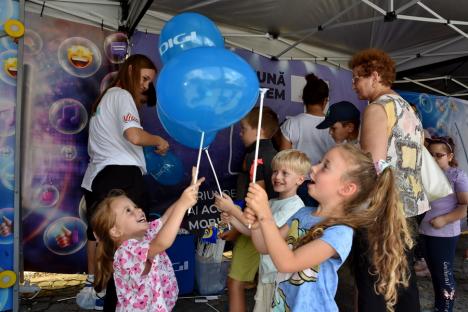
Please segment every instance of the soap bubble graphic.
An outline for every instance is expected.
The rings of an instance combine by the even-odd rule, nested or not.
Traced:
[[[34,190],[34,202],[36,207],[53,207],[58,201],[60,197],[60,193],[58,189],[55,185],[51,184],[44,184]]]
[[[78,133],[85,128],[88,120],[88,114],[83,104],[76,100],[69,98],[65,98],[57,101],[52,104],[49,110],[49,121],[52,126],[58,131],[64,134],[74,134]]]
[[[424,93],[423,93],[419,95],[419,105],[421,108],[425,113],[429,113],[431,112],[433,108],[433,104],[430,96]]]
[[[15,182],[14,176],[15,174],[14,169],[15,169],[13,161],[8,161],[3,164],[2,168],[0,168],[0,180],[2,185],[6,188],[12,191],[14,190]]]
[[[128,50],[129,45],[128,38],[126,34],[120,32],[116,33],[110,35],[105,38],[104,43],[104,51],[107,58],[111,63],[118,64],[123,63],[128,55],[129,49]]]
[[[54,221],[54,222],[47,226],[43,236],[44,245],[52,252],[58,255],[70,255],[79,251],[87,243],[86,234],[86,224],[78,218],[74,217],[63,217]]]
[[[39,34],[36,32],[30,29],[26,29],[24,37],[24,52],[27,54],[31,55],[35,55],[41,51],[43,46],[43,41]]]
[[[0,137],[6,137],[11,136],[16,133],[15,132],[15,106],[14,102],[6,100],[1,100],[0,98]]]
[[[12,208],[2,208],[4,209],[0,209],[0,244],[7,245],[12,244],[13,242],[13,237],[14,237],[13,233],[14,209]]]
[[[78,77],[85,78],[93,75],[101,67],[101,53],[95,44],[86,38],[78,37],[73,37],[65,40],[60,44],[58,51],[58,59],[59,63],[64,70],[71,75]]]
[[[16,80],[18,69],[17,50],[6,50],[0,54],[0,80],[12,86],[16,86]]]
[[[68,161],[71,161],[75,159],[77,155],[76,147],[72,145],[66,145],[61,148],[61,153],[64,159]]]
[[[101,93],[107,89],[112,83],[117,76],[118,72],[116,71],[115,71],[107,74],[102,80],[100,84],[100,91]]]

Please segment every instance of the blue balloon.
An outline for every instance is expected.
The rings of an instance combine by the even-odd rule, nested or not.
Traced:
[[[198,47],[215,47],[224,48],[224,39],[221,33],[213,22],[205,16],[195,13],[183,13],[175,16],[166,23],[161,31],[158,47],[161,58],[164,64],[184,51]]]
[[[254,107],[259,95],[259,83],[256,74],[247,62],[233,52],[219,48],[209,48],[203,47],[189,50],[183,53],[164,66],[157,81],[157,95],[158,103],[169,118],[183,125],[187,128],[200,131],[211,132],[226,128],[240,120]]]
[[[201,136],[201,132],[189,129],[169,119],[162,109],[160,105],[157,105],[157,109],[156,107],[158,117],[162,125],[168,134],[175,140],[181,144],[187,147],[195,149],[199,149],[200,145]],[[209,133],[205,133],[204,140],[202,147],[205,148],[209,146],[214,140],[216,136],[217,132],[211,132]]]
[[[146,164],[146,168],[148,173],[158,182],[163,185],[175,185],[181,182],[184,176],[184,169],[183,164],[180,158],[170,151],[169,151],[164,155],[159,155],[154,152],[154,147],[144,147],[144,153]]]

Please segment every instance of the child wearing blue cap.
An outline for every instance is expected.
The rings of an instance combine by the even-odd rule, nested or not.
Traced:
[[[329,128],[329,132],[331,136],[336,143],[356,143],[359,135],[360,117],[360,112],[355,105],[347,101],[340,101],[330,106],[325,116],[325,120],[316,126],[317,129],[324,129]]]

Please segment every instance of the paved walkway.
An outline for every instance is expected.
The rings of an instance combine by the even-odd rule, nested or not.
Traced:
[[[24,277],[30,279],[31,283],[38,284],[42,289],[36,297],[30,299],[22,298],[20,311],[40,311],[61,312],[90,311],[80,309],[75,302],[75,296],[84,284],[85,276],[77,274],[68,275],[60,274],[33,273]],[[455,304],[454,311],[457,312],[467,311],[468,303],[468,263],[463,264],[462,257],[463,250],[468,247],[468,235],[464,235],[460,240],[458,246],[455,272],[455,276],[457,280],[457,298]],[[203,298],[185,297],[179,298],[176,306],[174,312],[185,312],[228,311],[227,294],[223,293],[215,299],[209,300]],[[432,284],[430,278],[418,278],[418,284],[420,291],[420,296],[422,312],[428,312],[432,310],[433,300],[433,295]],[[351,285],[345,285],[339,297],[340,311],[352,312],[352,289]],[[247,290],[247,311],[252,311],[254,302],[253,298],[255,290]]]

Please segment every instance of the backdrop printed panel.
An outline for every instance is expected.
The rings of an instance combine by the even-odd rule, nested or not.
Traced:
[[[0,274],[6,270],[13,270],[13,239],[15,227],[14,220],[14,192],[15,182],[14,178],[15,166],[15,128],[16,124],[15,120],[16,104],[16,80],[18,67],[17,60],[17,44],[11,37],[5,36],[0,39],[0,256]],[[0,27],[3,31],[3,25],[8,19],[19,19],[19,2],[11,0],[0,1]],[[13,303],[13,296],[12,287],[6,288],[0,286],[0,311],[4,311],[12,309]],[[10,279],[4,280],[2,275],[0,282],[5,282]]]
[[[106,83],[106,75],[115,70],[114,60],[106,54],[112,40],[111,33],[97,28],[29,13],[26,17],[26,25],[24,64],[25,77],[23,94],[24,100],[23,134],[22,173],[22,201],[24,264],[25,270],[32,270],[56,272],[82,272],[86,271],[85,251],[86,235],[85,237],[86,223],[80,218],[79,203],[82,195],[80,185],[88,162],[87,147],[87,129],[90,107],[99,94],[101,84]]]

